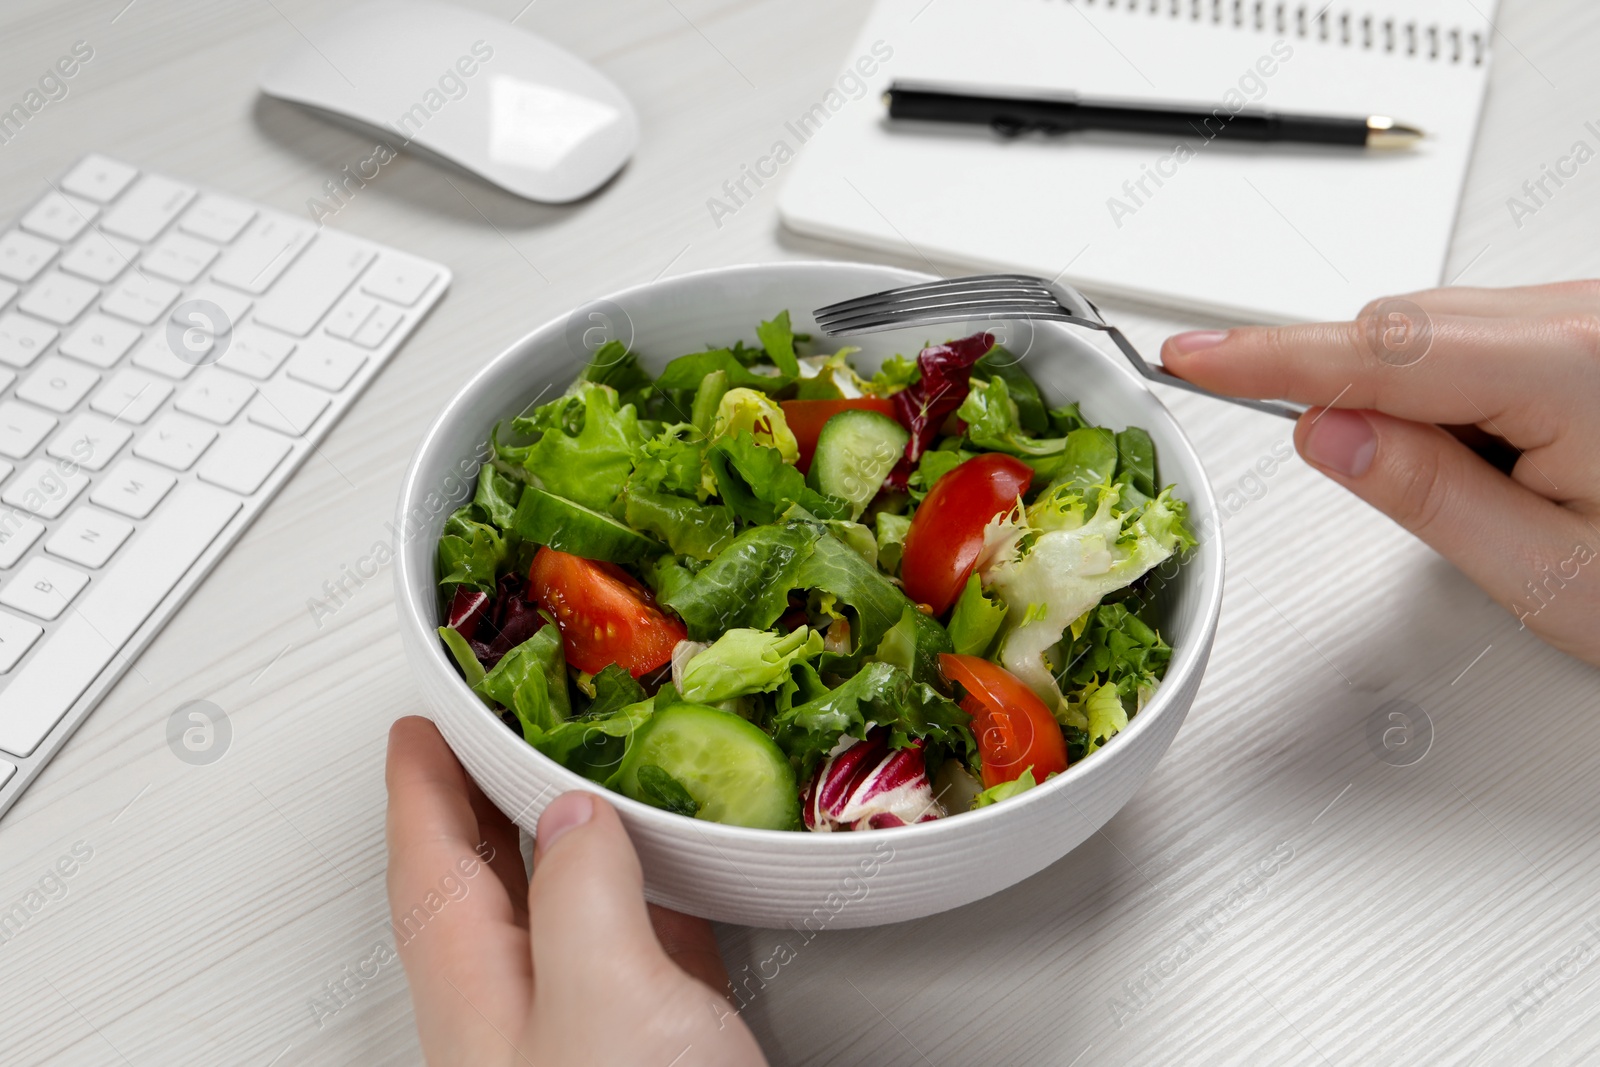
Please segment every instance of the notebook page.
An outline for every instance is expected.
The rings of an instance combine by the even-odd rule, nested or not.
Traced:
[[[1475,63],[1491,31],[1469,0],[1397,0],[1354,8],[1331,6],[1322,22],[1297,20],[1298,4],[1240,2],[1203,0],[1201,20],[1150,13],[1147,0],[1137,7],[1057,0],[881,0],[851,56],[893,49],[864,94],[813,125],[779,197],[784,221],[798,231],[984,268],[1002,267],[1067,279],[1090,290],[1262,320],[1349,317],[1372,297],[1438,284],[1481,103],[1487,61]],[[1386,114],[1423,127],[1430,136],[1411,151],[1389,153],[1332,147],[1090,133],[1006,141],[982,129],[939,125],[887,126],[878,94],[894,78],[1078,92],[1085,96],[1207,104],[1224,113],[1242,106],[1351,115]]]

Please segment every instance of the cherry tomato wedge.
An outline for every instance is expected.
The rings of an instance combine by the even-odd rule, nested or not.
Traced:
[[[983,529],[992,518],[1010,511],[1031,483],[1034,471],[1019,459],[999,453],[986,453],[962,463],[941,477],[915,512],[904,543],[901,568],[905,591],[915,602],[928,604],[939,617],[953,604],[973,570],[983,547]]]
[[[847,410],[872,410],[891,418],[896,418],[893,400],[881,397],[861,397],[859,398],[808,400],[789,400],[780,402],[789,428],[796,438],[799,448],[798,468],[803,472],[808,472],[823,425],[837,413]]]
[[[973,716],[973,730],[978,742],[982,766],[982,782],[986,788],[1014,780],[1031,767],[1036,783],[1068,767],[1066,741],[1056,720],[1041,699],[1011,673],[980,657],[956,654],[940,654],[940,666],[946,678],[961,685],[967,692],[960,705]]]
[[[534,558],[529,574],[530,596],[554,618],[561,631],[566,662],[591,675],[616,662],[636,678],[669,663],[674,646],[687,635],[682,624],[658,610],[648,590],[614,564],[593,561],[542,546]]]

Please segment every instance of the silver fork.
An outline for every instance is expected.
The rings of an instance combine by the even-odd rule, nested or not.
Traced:
[[[962,277],[902,287],[828,305],[813,312],[819,328],[828,335],[874,332],[911,326],[964,321],[977,317],[999,319],[1029,319],[1061,321],[1105,333],[1144,378],[1201,395],[1294,420],[1305,410],[1284,402],[1231,397],[1211,392],[1146,361],[1118,328],[1107,323],[1093,302],[1071,286],[1021,274],[992,274]]]

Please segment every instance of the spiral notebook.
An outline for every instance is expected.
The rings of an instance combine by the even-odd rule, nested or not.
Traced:
[[[1336,0],[1325,7],[1274,0],[879,0],[834,86],[781,128],[781,143],[798,152],[779,194],[780,217],[795,232],[897,252],[915,260],[1058,277],[1088,290],[1258,321],[1348,318],[1373,297],[1439,285],[1483,99],[1494,8],[1492,0]],[[1423,128],[1429,136],[1411,150],[1396,151],[1089,133],[1007,140],[981,127],[886,123],[880,92],[894,79],[1060,92],[1123,100],[1198,103],[1227,112],[1243,106],[1339,115],[1385,114]]]

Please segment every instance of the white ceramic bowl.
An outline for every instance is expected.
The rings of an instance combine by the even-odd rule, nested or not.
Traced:
[[[1213,643],[1224,581],[1217,506],[1198,457],[1171,415],[1130,368],[1057,323],[1010,324],[1012,350],[1026,349],[1025,365],[1053,405],[1079,399],[1087,418],[1117,428],[1138,424],[1155,439],[1163,482],[1175,482],[1204,538],[1166,586],[1163,633],[1175,651],[1166,678],[1152,701],[1105,747],[1045,784],[996,806],[915,826],[885,831],[829,834],[754,830],[683,818],[602,790],[621,814],[642,859],[649,899],[684,912],[744,925],[817,929],[876,925],[928,915],[990,895],[1046,867],[1092,835],[1128,800],[1167,749],[1193,700]],[[742,265],[680,276],[628,289],[545,324],[511,345],[458,393],[426,434],[406,477],[398,513],[403,535],[396,577],[401,631],[423,698],[462,764],[501,809],[531,832],[547,802],[570,788],[600,789],[527,746],[470,692],[435,634],[440,614],[436,589],[435,546],[445,515],[464,498],[490,428],[540,396],[559,395],[581,369],[587,346],[619,334],[655,372],[678,355],[742,338],[753,344],[756,323],[787,307],[797,330],[815,329],[810,310],[832,302],[930,278],[888,267],[828,262]],[[868,368],[895,351],[914,356],[925,339],[976,333],[981,323],[968,330],[952,325],[848,338],[863,347],[856,364]]]

